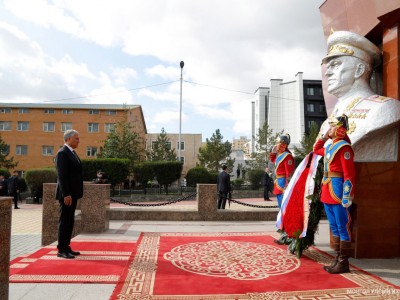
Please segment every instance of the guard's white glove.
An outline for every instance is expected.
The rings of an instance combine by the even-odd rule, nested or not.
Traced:
[[[342,200],[342,206],[346,208],[351,206],[352,204],[352,200],[350,199],[346,199]]]

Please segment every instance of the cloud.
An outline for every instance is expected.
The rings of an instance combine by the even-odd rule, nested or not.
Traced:
[[[152,124],[163,125],[174,124],[178,124],[179,120],[179,111],[171,110],[163,110],[165,111],[158,112],[153,115],[150,117],[151,121]],[[182,121],[183,123],[186,119],[187,121],[187,115],[183,113],[182,114]]]
[[[252,94],[259,86],[269,86],[269,80],[276,77],[291,82],[297,72],[303,72],[305,79],[321,79],[320,62],[325,53],[325,43],[318,8],[324,1],[282,0],[254,0],[250,2],[239,0],[172,0],[164,1],[156,0],[114,1],[100,0],[3,0],[4,12],[10,15],[2,20],[14,19],[16,26],[0,23],[0,56],[2,92],[0,98],[9,100],[27,98],[37,101],[43,101],[88,95],[88,99],[78,101],[109,103],[132,102],[143,105],[147,126],[150,130],[159,125],[176,123],[176,116],[179,109],[180,85],[180,61],[184,61],[183,76],[183,109],[187,118],[201,118],[207,127],[228,126],[233,134],[250,135],[251,102]],[[124,65],[121,60],[110,56],[108,65],[92,64],[77,53],[84,52],[89,45],[95,51],[99,49],[133,58],[135,63]],[[52,55],[48,44],[39,44],[34,36],[27,35],[36,31],[36,37],[45,34],[50,41],[53,35],[59,35],[69,43],[79,42],[79,50]],[[204,129],[196,123],[196,130]],[[143,90],[138,87],[149,86]],[[173,131],[166,127],[167,132]]]
[[[180,78],[178,74],[180,74],[178,68],[173,67],[169,66],[169,67],[159,64],[158,65],[145,69],[145,73],[151,77],[155,77],[157,76],[163,79],[168,80],[176,80]]]
[[[80,78],[84,77],[93,80],[97,78],[92,72],[88,70],[88,66],[83,63],[78,63],[73,60],[69,55],[65,55],[61,60],[57,61],[53,60],[52,67],[51,65],[50,69],[53,73],[58,75],[64,79],[66,83],[70,84],[74,84]]]
[[[112,68],[112,73],[111,73],[114,78],[114,83],[119,86],[124,85],[128,83],[130,79],[134,79],[138,78],[138,74],[137,71],[131,68]]]

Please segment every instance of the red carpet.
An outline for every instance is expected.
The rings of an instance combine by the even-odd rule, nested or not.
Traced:
[[[10,283],[44,282],[51,283],[59,282],[72,283],[117,283],[123,271],[127,268],[129,260],[135,247],[135,242],[105,241],[93,241],[75,241],[71,243],[71,247],[76,251],[80,251],[82,253],[74,259],[65,259],[57,257],[57,249],[53,246],[45,247],[30,255],[25,257],[19,257],[10,262]]]
[[[137,245],[136,253],[115,289],[111,299],[258,299],[350,299],[347,295],[352,294],[359,299],[366,299],[379,290],[394,291],[394,286],[352,266],[352,273],[338,275],[329,274],[322,269],[322,265],[326,264],[332,259],[329,255],[314,248],[306,250],[301,260],[287,252],[287,247],[274,244],[275,233],[142,233]]]

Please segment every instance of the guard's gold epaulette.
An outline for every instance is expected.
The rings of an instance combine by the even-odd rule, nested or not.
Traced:
[[[393,98],[388,97],[384,96],[375,95],[364,99],[365,100],[367,100],[381,103],[386,102],[393,99]]]

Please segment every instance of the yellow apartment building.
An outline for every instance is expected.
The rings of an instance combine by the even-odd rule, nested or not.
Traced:
[[[232,150],[240,150],[244,151],[245,149],[245,144],[249,142],[251,140],[244,136],[240,136],[240,138],[238,139],[233,139],[232,144]]]
[[[141,106],[135,105],[91,104],[77,104],[7,103],[0,103],[0,134],[2,138],[9,147],[9,157],[14,157],[14,161],[19,161],[16,169],[21,173],[29,169],[52,166],[54,165],[54,158],[59,148],[64,144],[63,137],[63,132],[68,129],[76,129],[80,134],[80,142],[77,152],[81,159],[96,158],[98,152],[103,145],[105,139],[117,122],[124,120],[131,123],[134,131],[140,135],[145,143],[147,130]]]
[[[180,159],[183,163],[183,168],[182,173],[183,177],[186,176],[188,170],[196,166],[199,161],[198,159],[199,149],[202,144],[202,134],[181,134],[181,144]],[[173,148],[178,157],[179,134],[168,134],[167,132],[167,137],[170,141],[172,150]],[[151,149],[158,138],[159,134],[155,133],[148,133],[146,136],[146,145],[147,149]]]

